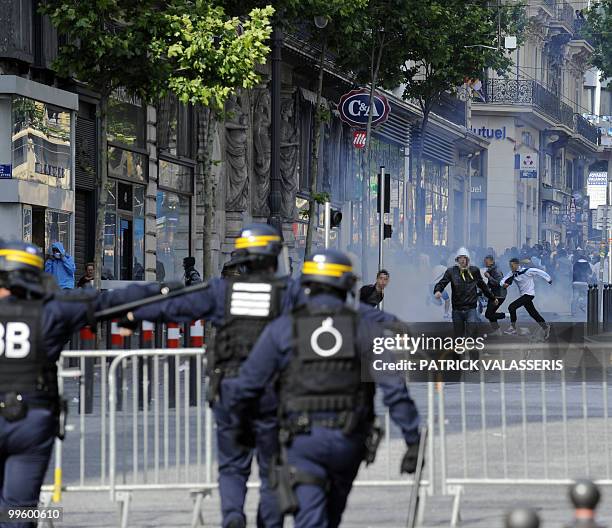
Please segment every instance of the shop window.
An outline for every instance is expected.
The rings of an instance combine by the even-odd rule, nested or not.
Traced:
[[[191,256],[191,200],[193,193],[193,181],[194,173],[192,167],[161,159],[159,163],[159,173],[157,199],[157,213],[156,217],[157,227],[157,280],[183,280],[184,274],[182,262],[184,257]]]
[[[107,201],[105,219],[102,271],[102,278],[106,280],[144,280],[144,196],[145,190],[143,186],[110,180],[107,187]]]
[[[49,252],[51,244],[55,242],[61,242],[68,253],[72,252],[71,243],[71,214],[49,209],[43,207],[24,205],[22,210],[23,230],[23,240],[34,244],[41,248],[45,254]]]
[[[130,151],[117,147],[109,146],[108,153],[108,174],[109,178],[136,180],[140,182],[145,182],[146,178],[147,162],[147,156],[139,153]]]
[[[71,168],[72,164],[71,143],[71,113],[64,109],[23,97],[13,97],[12,102],[12,178],[33,181],[55,187],[65,189],[71,189]]]
[[[189,256],[190,250],[190,201],[189,197],[168,191],[159,190],[157,194],[157,250],[158,272],[162,273],[164,280],[182,280],[184,273],[182,262],[183,258]]]
[[[158,105],[157,124],[157,139],[159,151],[170,155],[191,158],[193,155],[192,149],[193,137],[192,133],[193,127],[193,112],[191,107],[179,103],[175,95],[170,94],[162,99]]]
[[[127,146],[137,148],[145,148],[146,114],[144,106],[138,98],[130,95],[124,90],[120,89],[115,91],[113,95],[109,100],[108,111],[108,132],[107,137],[109,141],[120,143]]]

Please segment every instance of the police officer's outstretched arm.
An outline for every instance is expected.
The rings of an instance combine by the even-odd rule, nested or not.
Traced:
[[[125,288],[97,293],[96,291],[90,290],[69,291],[58,295],[46,303],[43,318],[44,340],[49,350],[54,354],[58,354],[61,349],[70,338],[72,334],[84,326],[92,322],[91,318],[94,312],[154,295],[160,292],[160,284],[153,284],[149,285],[132,285]]]
[[[146,321],[169,322],[174,322],[178,323],[189,322],[200,319],[208,319],[215,311],[219,297],[223,298],[225,285],[222,279],[215,278],[210,280],[207,288],[194,292],[181,295],[140,307],[129,314],[129,320],[133,322]]]

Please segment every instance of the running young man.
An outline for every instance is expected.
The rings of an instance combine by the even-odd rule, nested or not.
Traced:
[[[546,322],[534,306],[533,301],[535,294],[534,276],[538,276],[544,279],[550,284],[552,284],[552,280],[549,274],[544,271],[537,268],[527,268],[520,265],[518,258],[513,258],[509,260],[511,270],[501,281],[502,287],[507,288],[514,282],[516,283],[521,296],[511,303],[508,308],[510,313],[511,327],[503,333],[510,334],[517,334],[516,325],[517,317],[516,313],[517,309],[523,306],[534,320],[540,325],[544,332],[544,339],[548,338],[550,331],[550,324]]]

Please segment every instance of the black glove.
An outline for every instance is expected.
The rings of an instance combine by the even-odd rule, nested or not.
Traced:
[[[125,328],[133,331],[137,329],[140,323],[139,322],[129,318],[130,313],[125,315],[124,315],[117,323],[119,327]]]
[[[415,472],[417,467],[417,462],[419,447],[419,443],[409,445],[405,454],[402,460],[400,469],[400,473],[404,473],[411,474]]]
[[[255,433],[253,428],[247,419],[241,419],[236,429],[234,439],[237,444],[242,447],[246,449],[253,449],[256,444],[255,438],[256,440]]]

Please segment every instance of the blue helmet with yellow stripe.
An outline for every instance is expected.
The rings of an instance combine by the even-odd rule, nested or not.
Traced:
[[[44,260],[42,251],[36,246],[29,243],[17,241],[6,242],[0,240],[0,286],[9,289],[14,292],[18,290],[37,295],[42,295],[44,291],[41,278],[44,270]]]
[[[232,264],[235,265],[251,262],[251,263],[264,260],[268,261],[273,260],[276,264],[276,260],[282,249],[282,241],[280,233],[271,225],[260,223],[253,223],[243,228],[238,238],[236,238],[234,250],[232,253]]]
[[[322,249],[314,252],[305,259],[302,269],[301,284],[323,284],[347,292],[353,289],[357,279],[353,271],[353,267],[350,258],[342,252],[331,249]]]

